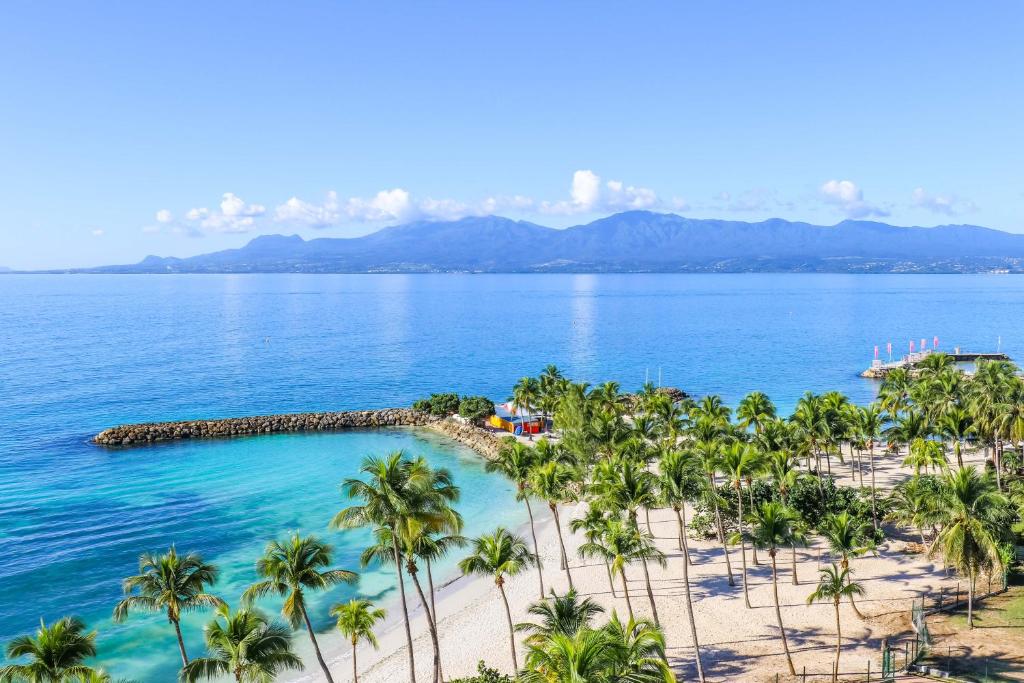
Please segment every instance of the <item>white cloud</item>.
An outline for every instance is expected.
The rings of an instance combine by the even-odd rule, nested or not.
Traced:
[[[541,202],[539,206],[541,213],[564,215],[655,208],[659,206],[660,202],[655,192],[648,188],[627,185],[617,180],[609,180],[602,187],[601,178],[591,170],[577,170],[573,176],[569,201]]]
[[[352,219],[356,221],[406,221],[415,219],[418,215],[418,209],[413,203],[409,192],[400,188],[379,191],[374,197],[367,199],[355,197],[349,199],[345,207],[345,213]]]
[[[234,193],[228,192],[223,194],[219,209],[212,210],[206,207],[190,209],[185,215],[186,220],[196,225],[188,226],[193,231],[197,229],[209,232],[230,233],[240,233],[247,232],[255,226],[255,219],[261,216],[266,212],[266,208],[259,204],[248,204]]]
[[[863,191],[853,182],[849,180],[829,180],[820,187],[820,193],[823,200],[827,203],[837,206],[850,218],[865,218],[875,216],[881,217],[889,215],[888,211],[878,206],[869,203],[864,200]]]
[[[173,216],[171,212],[167,209],[161,209],[155,213],[155,218],[158,223],[164,224],[172,222]]]
[[[304,201],[296,197],[292,197],[283,204],[277,207],[275,211],[275,220],[282,222],[299,223],[315,228],[322,228],[336,225],[339,221],[341,216],[337,192],[329,191],[323,204],[316,204]]]
[[[929,193],[922,187],[913,189],[912,200],[913,206],[949,216],[954,216],[966,212],[977,210],[977,206],[971,201],[962,199],[954,195],[943,193]]]

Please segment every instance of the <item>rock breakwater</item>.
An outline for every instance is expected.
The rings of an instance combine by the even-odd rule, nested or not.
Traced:
[[[277,433],[312,432],[323,432],[410,426],[429,428],[471,448],[484,457],[490,459],[496,457],[502,442],[501,436],[487,429],[468,424],[451,418],[440,418],[424,412],[402,408],[373,410],[303,413],[215,419],[121,425],[104,430],[93,438],[94,443],[105,446],[130,447],[171,440],[216,438]]]

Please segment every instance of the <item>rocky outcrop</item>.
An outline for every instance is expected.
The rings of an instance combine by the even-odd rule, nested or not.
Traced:
[[[382,409],[376,410],[287,414],[248,417],[123,425],[105,430],[93,438],[93,443],[109,446],[129,446],[168,440],[196,438],[212,438],[275,433],[317,431],[338,431],[351,429],[408,426],[424,426],[441,419],[422,412],[409,409]]]
[[[248,417],[123,425],[107,429],[93,438],[94,443],[105,446],[129,447],[170,440],[225,437],[292,432],[322,432],[409,426],[427,427],[472,449],[487,459],[495,459],[502,445],[502,436],[493,431],[466,423],[454,418],[442,418],[411,409],[390,409],[272,415]]]

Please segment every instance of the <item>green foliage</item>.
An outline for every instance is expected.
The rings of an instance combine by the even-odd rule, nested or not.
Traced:
[[[807,524],[814,528],[819,528],[828,516],[847,512],[856,518],[870,522],[871,518],[871,505],[870,494],[853,487],[838,486],[833,479],[825,477],[820,482],[815,478],[804,478],[797,481],[790,490],[788,496],[789,504]],[[886,504],[880,500],[880,514],[884,514]]]
[[[466,396],[461,398],[458,408],[458,414],[462,417],[467,419],[475,423],[483,420],[495,413],[495,404],[489,399],[483,396]]]
[[[457,393],[434,393],[427,399],[423,399],[416,401],[413,405],[413,409],[429,413],[436,416],[445,417],[459,413],[460,399]]]
[[[454,679],[449,683],[514,683],[513,677],[501,673],[496,669],[488,667],[482,659],[478,664],[477,668],[478,674],[467,678]]]

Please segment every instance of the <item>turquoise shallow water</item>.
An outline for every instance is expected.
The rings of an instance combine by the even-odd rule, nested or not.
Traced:
[[[342,503],[337,484],[354,473],[363,455],[405,448],[451,468],[464,492],[462,507],[471,533],[523,520],[505,481],[485,474],[475,456],[445,441],[406,430],[328,435],[284,435],[221,441],[177,443],[126,451],[107,451],[88,444],[90,435],[117,422],[404,405],[431,391],[451,389],[504,399],[515,380],[554,361],[570,376],[596,382],[613,377],[631,390],[648,375],[696,394],[717,392],[733,403],[748,390],[763,389],[786,410],[804,390],[841,389],[860,402],[871,399],[875,385],[857,376],[870,361],[873,346],[891,340],[899,353],[910,338],[939,336],[943,345],[991,352],[998,345],[1019,359],[1024,352],[1024,278],[988,276],[672,275],[274,276],[0,276],[0,603],[0,641],[33,629],[39,619],[75,613],[101,628],[100,655],[120,675],[147,681],[172,681],[177,657],[170,628],[159,618],[136,618],[117,628],[106,621],[119,594],[119,580],[134,570],[137,553],[170,544],[201,551],[225,569],[218,591],[233,599],[252,578],[252,562],[267,539],[291,529],[325,534],[339,549],[339,565],[353,567],[365,536],[327,533],[326,522]],[[370,571],[355,590],[376,597],[391,589],[388,575]],[[198,618],[187,631],[190,648],[199,651]]]

